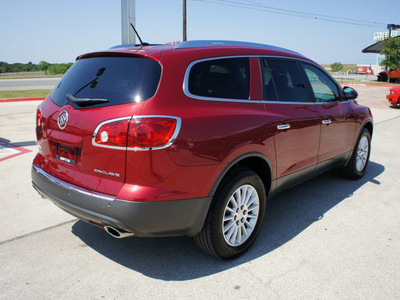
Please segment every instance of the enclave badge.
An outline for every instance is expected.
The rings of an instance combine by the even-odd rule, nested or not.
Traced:
[[[60,129],[64,129],[66,126],[68,122],[68,115],[67,110],[66,112],[65,110],[61,112],[58,117],[58,125]]]

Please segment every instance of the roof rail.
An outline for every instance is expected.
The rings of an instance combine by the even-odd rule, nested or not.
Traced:
[[[270,45],[248,42],[237,41],[223,40],[191,40],[193,41],[188,41],[180,43],[174,46],[173,48],[178,49],[192,48],[201,47],[211,47],[215,46],[216,47],[220,46],[245,47],[256,47],[266,49],[283,51],[290,52],[296,54],[301,55],[300,53],[287,49]]]

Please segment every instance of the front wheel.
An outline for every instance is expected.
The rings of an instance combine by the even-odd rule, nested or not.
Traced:
[[[232,259],[238,257],[248,249],[254,241],[261,227],[265,213],[266,199],[266,195],[263,183],[257,174],[249,170],[243,170],[233,176],[229,180],[225,181],[214,197],[205,223],[200,233],[195,236],[196,245],[205,252],[223,259]]]
[[[369,161],[369,159],[371,148],[371,136],[369,131],[365,127],[361,133],[350,160],[343,170],[343,174],[347,177],[353,179],[359,179],[365,174],[367,165]]]

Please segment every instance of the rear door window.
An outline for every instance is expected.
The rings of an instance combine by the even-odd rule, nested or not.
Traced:
[[[150,98],[154,95],[158,86],[161,74],[161,66],[156,62],[149,59],[130,57],[96,57],[94,58],[87,58],[78,60],[67,72],[55,88],[51,94],[51,98],[58,106],[63,106],[68,103],[72,105],[77,109],[90,105],[90,107],[98,107],[121,104],[136,102]],[[67,95],[71,95],[73,98],[82,99],[106,99],[108,102],[82,102],[81,104],[73,103],[67,99]]]
[[[263,87],[263,100],[270,101],[278,101],[277,96],[271,72],[267,64],[266,60],[261,59],[261,64],[262,75]]]
[[[224,58],[201,61],[193,65],[191,69],[190,69],[188,85],[189,93],[195,96],[214,98],[235,99],[242,100],[249,99],[250,83],[250,65],[248,57],[240,57],[236,58]]]
[[[278,97],[278,101],[289,102],[308,102],[308,100],[305,88],[304,82],[300,74],[299,70],[295,61],[277,60],[265,60],[264,64],[265,63],[268,67],[272,76],[273,81]]]

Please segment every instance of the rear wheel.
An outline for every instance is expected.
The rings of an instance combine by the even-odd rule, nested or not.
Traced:
[[[195,236],[195,240],[200,249],[207,253],[223,259],[232,259],[237,257],[246,251],[253,243],[261,227],[265,213],[266,199],[266,195],[263,183],[257,174],[248,170],[243,170],[236,174],[224,183],[215,195],[206,220],[201,232]]]
[[[347,177],[353,179],[358,179],[362,177],[365,173],[367,165],[369,161],[370,152],[371,148],[371,136],[369,131],[365,127],[362,131],[357,143],[353,152],[350,160],[343,170],[343,174]]]
[[[378,76],[378,81],[381,81],[386,82],[388,78],[387,74],[385,73],[380,73]]]

